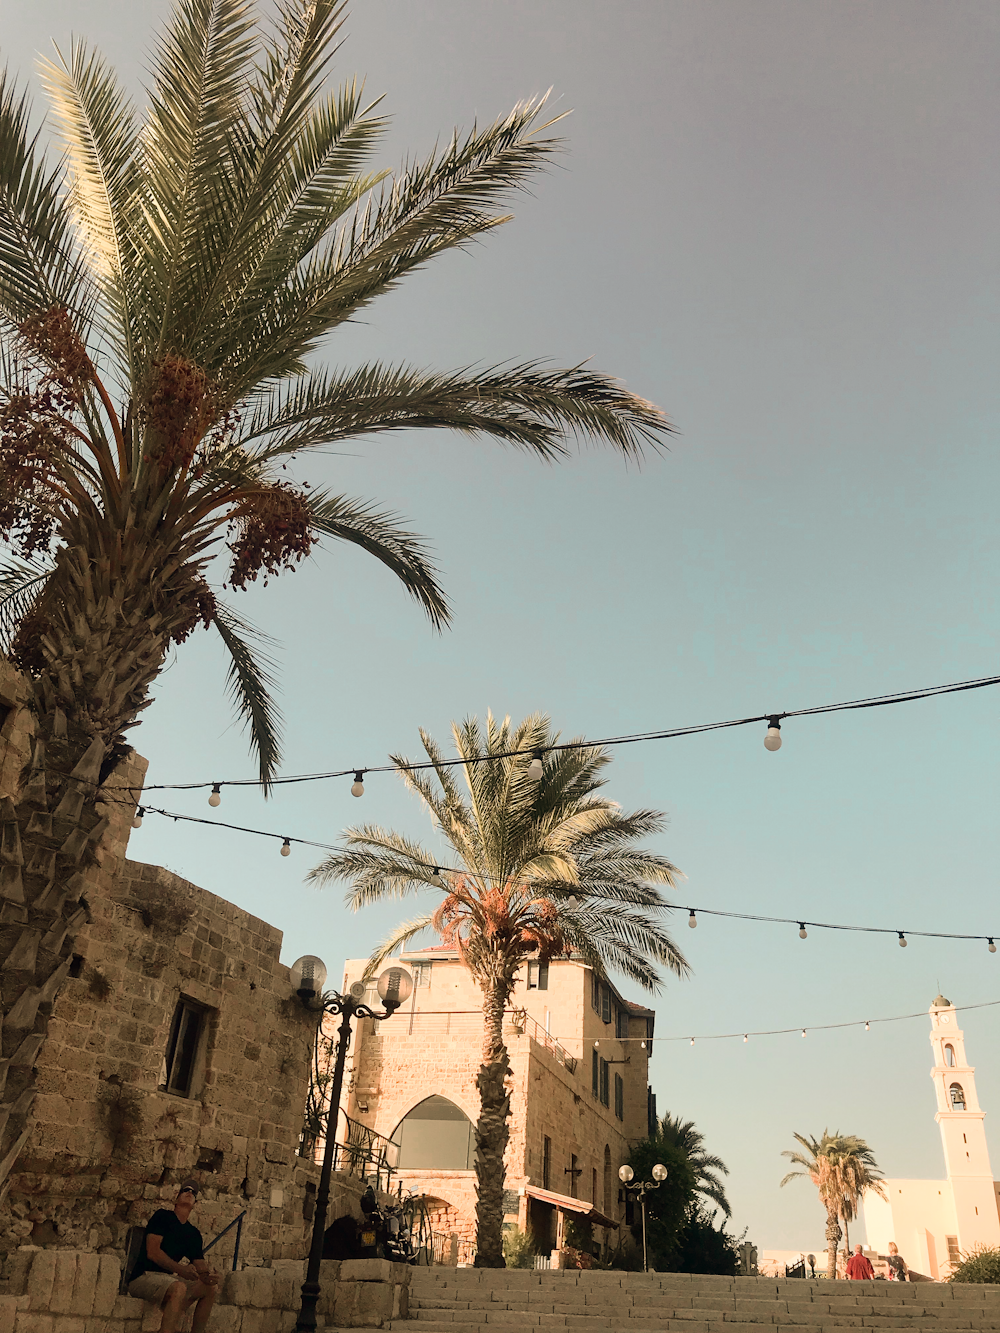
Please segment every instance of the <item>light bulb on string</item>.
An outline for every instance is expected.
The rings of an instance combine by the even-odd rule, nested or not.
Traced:
[[[748,1034],[744,1034],[743,1038],[743,1042],[744,1044],[748,1043]]]
[[[359,799],[364,793],[364,772],[360,770],[355,772],[355,778],[351,788],[351,795]]]
[[[808,933],[805,924],[800,922],[798,934],[801,939],[807,939]]]
[[[864,1029],[866,1032],[870,1030],[870,1022],[866,1020],[864,1027]]]
[[[689,913],[688,924],[689,928],[696,928],[698,924],[696,914],[694,909],[689,908]]]
[[[142,827],[143,822],[144,810],[140,805],[137,809],[130,826],[134,829]]]
[[[212,788],[212,791],[208,799],[208,804],[213,808],[218,807],[221,803],[221,784],[215,783]]]
[[[908,942],[905,937],[904,932],[898,932],[898,941],[899,947],[903,948],[907,947]]]
[[[599,1049],[599,1040],[595,1040],[594,1043],[594,1049],[597,1050]]]
[[[536,782],[540,781],[543,775],[542,751],[535,751],[528,767],[526,776],[529,781]]]
[[[441,872],[441,868],[437,866],[432,867],[432,875],[435,877],[440,877]]]
[[[284,838],[280,853],[284,857],[291,855],[291,847],[289,838]]]
[[[802,1028],[801,1034],[802,1038],[805,1038],[807,1034],[806,1028]]]
[[[996,952],[996,946],[992,937],[989,937],[988,942],[988,950],[991,954]]]
[[[695,1038],[691,1036],[690,1041],[690,1045],[693,1047],[695,1043]]]
[[[780,720],[778,716],[771,716],[768,720],[768,728],[764,740],[764,745],[767,750],[771,752],[777,752],[781,747],[782,743],[782,739],[780,731]]]

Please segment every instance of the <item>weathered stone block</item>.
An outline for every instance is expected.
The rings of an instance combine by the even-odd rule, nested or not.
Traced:
[[[17,1312],[17,1303],[14,1296],[0,1296],[0,1333],[14,1333],[15,1323]]]
[[[339,1277],[342,1282],[354,1281],[359,1282],[391,1282],[393,1275],[393,1264],[387,1259],[367,1258],[366,1259],[348,1260],[342,1262]]]
[[[71,1315],[55,1316],[53,1323],[53,1333],[85,1333],[86,1325],[86,1320],[82,1317]]]
[[[29,1298],[29,1307],[31,1311],[48,1313],[51,1307],[56,1266],[56,1251],[38,1250],[35,1254],[26,1280],[25,1291]],[[37,1329],[28,1333],[40,1333]]]
[[[105,1318],[111,1316],[116,1304],[121,1276],[121,1263],[116,1255],[106,1254],[98,1256],[99,1266],[93,1301],[93,1316]]]
[[[70,1305],[70,1313],[75,1316],[89,1317],[94,1313],[95,1297],[102,1257],[96,1254],[80,1253],[77,1257],[76,1271]],[[66,1333],[66,1329],[59,1332]]]
[[[111,1317],[116,1320],[140,1321],[145,1311],[145,1305],[143,1301],[127,1295],[117,1295],[113,1305]]]
[[[15,1333],[53,1333],[54,1318],[50,1315],[32,1312],[19,1311],[16,1317],[15,1326]]]
[[[213,1309],[211,1317],[211,1326],[214,1333],[241,1333],[241,1324],[243,1312],[239,1307],[229,1305],[221,1307],[217,1304]]]

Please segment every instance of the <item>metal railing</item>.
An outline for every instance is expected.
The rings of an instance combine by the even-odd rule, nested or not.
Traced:
[[[390,1192],[398,1158],[398,1145],[367,1126],[347,1116],[341,1116],[341,1123],[347,1126],[347,1140],[334,1145],[333,1170],[365,1180],[371,1180],[375,1187]],[[316,1162],[322,1161],[326,1141],[318,1135],[307,1140],[303,1139],[299,1155]]]
[[[247,1214],[247,1210],[244,1210],[208,1243],[203,1249],[206,1254],[235,1227],[236,1231],[234,1250],[232,1260],[232,1271],[237,1271],[238,1259],[241,1239],[243,1220]]]
[[[551,1053],[570,1073],[576,1073],[578,1059],[572,1055],[535,1020],[528,1015],[525,1010],[512,1010],[510,1014],[510,1026],[515,1033],[526,1033],[531,1039]]]

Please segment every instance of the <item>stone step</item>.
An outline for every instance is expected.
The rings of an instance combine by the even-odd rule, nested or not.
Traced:
[[[547,1324],[539,1327],[562,1328],[589,1333],[636,1333],[641,1329],[656,1329],[666,1333],[761,1333],[762,1323],[756,1322],[703,1320],[683,1321],[647,1316],[623,1321],[620,1317],[592,1319],[570,1318],[563,1325]],[[901,1327],[916,1329],[921,1333],[932,1333],[936,1330],[957,1327],[932,1320],[919,1324],[896,1325],[882,1322],[855,1321],[850,1323],[823,1320],[815,1322],[776,1323],[766,1326],[773,1329],[790,1329],[797,1333],[857,1333],[858,1328],[888,1328]],[[458,1319],[433,1321],[392,1321],[388,1328],[394,1333],[408,1329],[410,1333],[496,1333],[504,1328],[525,1327],[524,1323],[504,1323],[493,1320],[482,1322],[468,1322]],[[1000,1323],[993,1321],[984,1324],[972,1321],[960,1326],[976,1332],[1000,1329]]]

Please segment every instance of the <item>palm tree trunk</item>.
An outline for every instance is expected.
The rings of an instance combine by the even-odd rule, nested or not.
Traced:
[[[846,1216],[842,1215],[844,1238],[844,1252],[849,1256],[851,1252],[851,1248],[848,1223]]]
[[[826,1232],[828,1263],[827,1272],[827,1278],[833,1281],[836,1277],[836,1265],[838,1244],[842,1237],[838,1219],[838,1209],[829,1210]]]
[[[481,1101],[480,1117],[476,1128],[477,1218],[477,1251],[475,1263],[477,1267],[505,1268],[502,1241],[503,1200],[505,1174],[504,1157],[509,1138],[510,1099],[504,1081],[511,1071],[502,1032],[503,1015],[510,988],[501,982],[492,981],[484,986],[484,1016],[483,1061],[476,1082]]]

